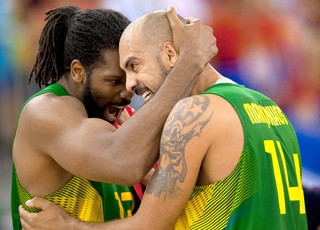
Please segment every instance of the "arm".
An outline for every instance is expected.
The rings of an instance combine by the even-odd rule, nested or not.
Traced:
[[[138,212],[134,217],[138,225],[147,226],[154,229],[173,229],[177,220],[184,208],[191,194],[196,183],[202,162],[210,146],[210,142],[207,137],[208,124],[213,114],[212,110],[209,106],[209,100],[207,96],[196,96],[181,100],[175,107],[170,114],[167,120],[162,133],[159,165],[154,174],[151,181],[148,186]]]
[[[39,198],[34,198],[29,206],[39,206],[43,208],[43,211],[36,213],[29,213],[21,208],[20,213],[24,227],[30,225],[35,227],[31,229],[44,229],[42,227],[59,226],[59,229],[77,229],[81,230],[92,229],[173,229],[177,219],[185,206],[195,185],[201,165],[202,160],[205,156],[210,143],[206,137],[206,128],[213,114],[212,109],[209,108],[209,100],[207,96],[198,96],[181,100],[175,107],[168,118],[162,134],[161,145],[160,162],[145,193],[140,207],[138,211],[133,217],[101,224],[85,223],[72,218],[54,204]]]

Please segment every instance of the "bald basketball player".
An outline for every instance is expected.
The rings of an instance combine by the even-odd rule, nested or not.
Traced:
[[[298,143],[295,131],[287,117],[275,102],[258,92],[236,83],[220,75],[209,63],[196,79],[190,96],[179,101],[172,110],[166,122],[161,135],[159,164],[147,188],[138,212],[131,218],[99,224],[81,222],[71,218],[63,211],[59,210],[51,204],[38,198],[31,200],[28,205],[39,207],[44,210],[38,214],[30,214],[22,209],[20,213],[25,229],[52,229],[53,224],[60,229],[210,229],[307,229],[305,206],[301,180],[301,163]],[[134,91],[144,96],[146,104],[153,103],[152,98],[173,68],[177,63],[179,51],[173,41],[168,20],[163,11],[156,11],[145,15],[136,20],[127,27],[120,40],[120,66],[126,73],[128,91]]]

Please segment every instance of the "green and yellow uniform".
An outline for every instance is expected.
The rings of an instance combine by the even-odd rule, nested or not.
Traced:
[[[306,214],[302,182],[301,162],[299,146],[294,128],[282,110],[270,99],[260,93],[239,85],[227,83],[220,83],[212,86],[201,94],[216,94],[226,100],[233,106],[241,121],[244,134],[244,147],[239,161],[232,173],[224,179],[213,184],[205,186],[196,186],[182,214],[176,224],[175,229],[233,229],[240,230],[257,229],[280,230],[289,229],[306,230],[307,226]]]
[[[75,176],[63,187],[53,193],[43,196],[43,198],[51,201],[64,208],[74,217],[84,221],[95,222],[103,222],[107,220],[117,219],[129,217],[135,212],[140,203],[140,201],[135,192],[133,187],[124,186],[90,181],[86,179]],[[25,202],[33,197],[21,185],[16,175],[15,167],[13,164],[12,177],[12,185],[11,204],[13,228],[14,230],[21,229],[21,226],[18,209],[19,205],[23,205],[25,209],[32,212],[36,212],[39,210],[30,208],[25,205]],[[46,93],[53,93],[59,96],[65,96],[69,94],[60,84],[52,84],[29,98],[22,107],[21,111],[26,103],[36,96]]]

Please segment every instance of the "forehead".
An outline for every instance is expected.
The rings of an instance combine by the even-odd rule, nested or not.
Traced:
[[[142,60],[146,53],[146,46],[136,37],[125,36],[124,38],[121,38],[120,43],[119,50],[120,64],[121,68],[125,69],[127,64],[131,61],[136,60]]]
[[[116,49],[112,49],[110,50],[105,50],[101,51],[101,55],[103,59],[104,63],[104,65],[113,65],[119,63],[119,51]]]
[[[101,55],[103,59],[103,63],[97,65],[97,66],[92,70],[96,72],[101,71],[115,75],[121,75],[123,74],[119,64],[119,53],[117,49],[112,49],[114,50],[108,50],[102,51]]]

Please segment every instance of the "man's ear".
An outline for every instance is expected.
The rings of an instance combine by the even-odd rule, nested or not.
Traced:
[[[74,81],[78,83],[84,82],[85,79],[84,79],[86,75],[86,71],[84,67],[79,60],[75,59],[71,62],[70,66],[70,70],[71,76]]]
[[[178,54],[174,48],[174,44],[171,42],[166,42],[163,46],[163,51],[167,57],[170,66],[172,69],[175,64],[177,60],[179,55]]]

